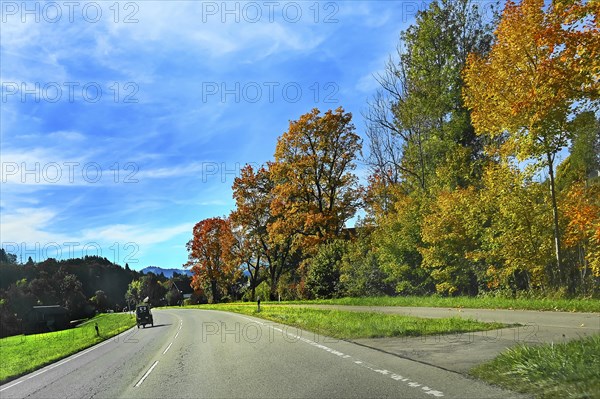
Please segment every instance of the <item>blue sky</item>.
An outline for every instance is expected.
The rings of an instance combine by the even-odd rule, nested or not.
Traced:
[[[2,246],[10,252],[40,261],[48,257],[65,258],[99,254],[119,264],[138,269],[148,266],[179,267],[188,259],[185,247],[195,223],[207,217],[227,215],[234,206],[230,188],[239,169],[246,163],[260,164],[272,159],[277,137],[287,130],[288,123],[315,107],[324,110],[341,106],[353,114],[358,133],[365,135],[361,112],[378,87],[373,75],[382,70],[389,55],[395,53],[400,31],[413,21],[416,10],[425,6],[423,2],[394,1],[222,2],[177,1],[91,2],[3,2],[0,47],[1,108],[0,117],[2,180],[0,208]],[[365,173],[360,164],[357,173]]]

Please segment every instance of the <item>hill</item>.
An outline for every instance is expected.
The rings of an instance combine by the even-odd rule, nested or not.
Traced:
[[[174,273],[179,273],[177,274],[191,276],[194,274],[190,270],[180,269],[170,268],[172,269],[167,269],[156,266],[149,266],[140,270],[140,272],[146,274],[151,272],[157,275],[163,273],[166,278],[172,278]]]

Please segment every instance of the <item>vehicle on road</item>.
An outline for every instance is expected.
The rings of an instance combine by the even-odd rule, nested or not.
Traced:
[[[147,324],[149,324],[153,326],[153,317],[151,313],[150,308],[148,305],[139,305],[137,306],[136,307],[136,318],[137,326],[139,329],[141,324],[144,328],[145,328]]]

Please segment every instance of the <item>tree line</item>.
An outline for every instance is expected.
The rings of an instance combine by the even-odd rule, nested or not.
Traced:
[[[30,256],[26,264],[17,263],[17,256],[0,248],[0,337],[24,333],[29,330],[28,317],[34,306],[60,305],[66,309],[68,320],[82,319],[107,310],[120,311],[126,308],[131,308],[144,301],[154,306],[165,305],[177,305],[182,303],[183,294],[190,285],[191,279],[184,275],[174,274],[172,279],[152,273],[144,274],[131,269],[127,264],[123,267],[112,263],[106,258],[95,256],[88,256],[76,259],[58,260],[51,258],[35,263]]]
[[[598,295],[600,288],[600,52],[599,3],[580,0],[561,1],[523,0],[519,3],[507,2],[491,21],[485,21],[477,3],[466,0],[436,0],[416,15],[416,22],[403,32],[397,51],[377,78],[381,88],[364,111],[368,153],[363,157],[363,144],[350,115],[342,107],[322,113],[316,108],[290,123],[287,131],[278,138],[273,160],[258,169],[247,164],[231,186],[236,207],[228,216],[205,219],[195,225],[192,239],[187,243],[188,261],[185,265],[194,272],[192,284],[197,293],[213,303],[234,298],[324,298],[342,296],[427,294],[461,295],[540,293],[544,295]],[[360,161],[369,167],[368,184],[361,185],[355,172]],[[363,213],[354,229],[345,226],[362,208]]]

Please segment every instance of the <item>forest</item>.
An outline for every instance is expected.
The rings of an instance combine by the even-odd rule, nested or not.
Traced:
[[[197,293],[213,303],[237,299],[300,299],[386,295],[478,295],[568,297],[599,297],[600,285],[600,3],[580,0],[507,2],[501,10],[484,9],[467,0],[437,0],[418,13],[415,23],[401,33],[396,55],[391,55],[383,73],[377,75],[380,91],[365,105],[366,130],[363,141],[352,121],[352,115],[341,107],[323,112],[316,108],[290,122],[288,130],[277,139],[273,160],[258,168],[248,164],[232,184],[236,207],[230,214],[198,221],[187,244],[188,266],[194,273],[192,284]],[[367,174],[364,185],[357,172]],[[247,280],[242,291],[240,280]]]

